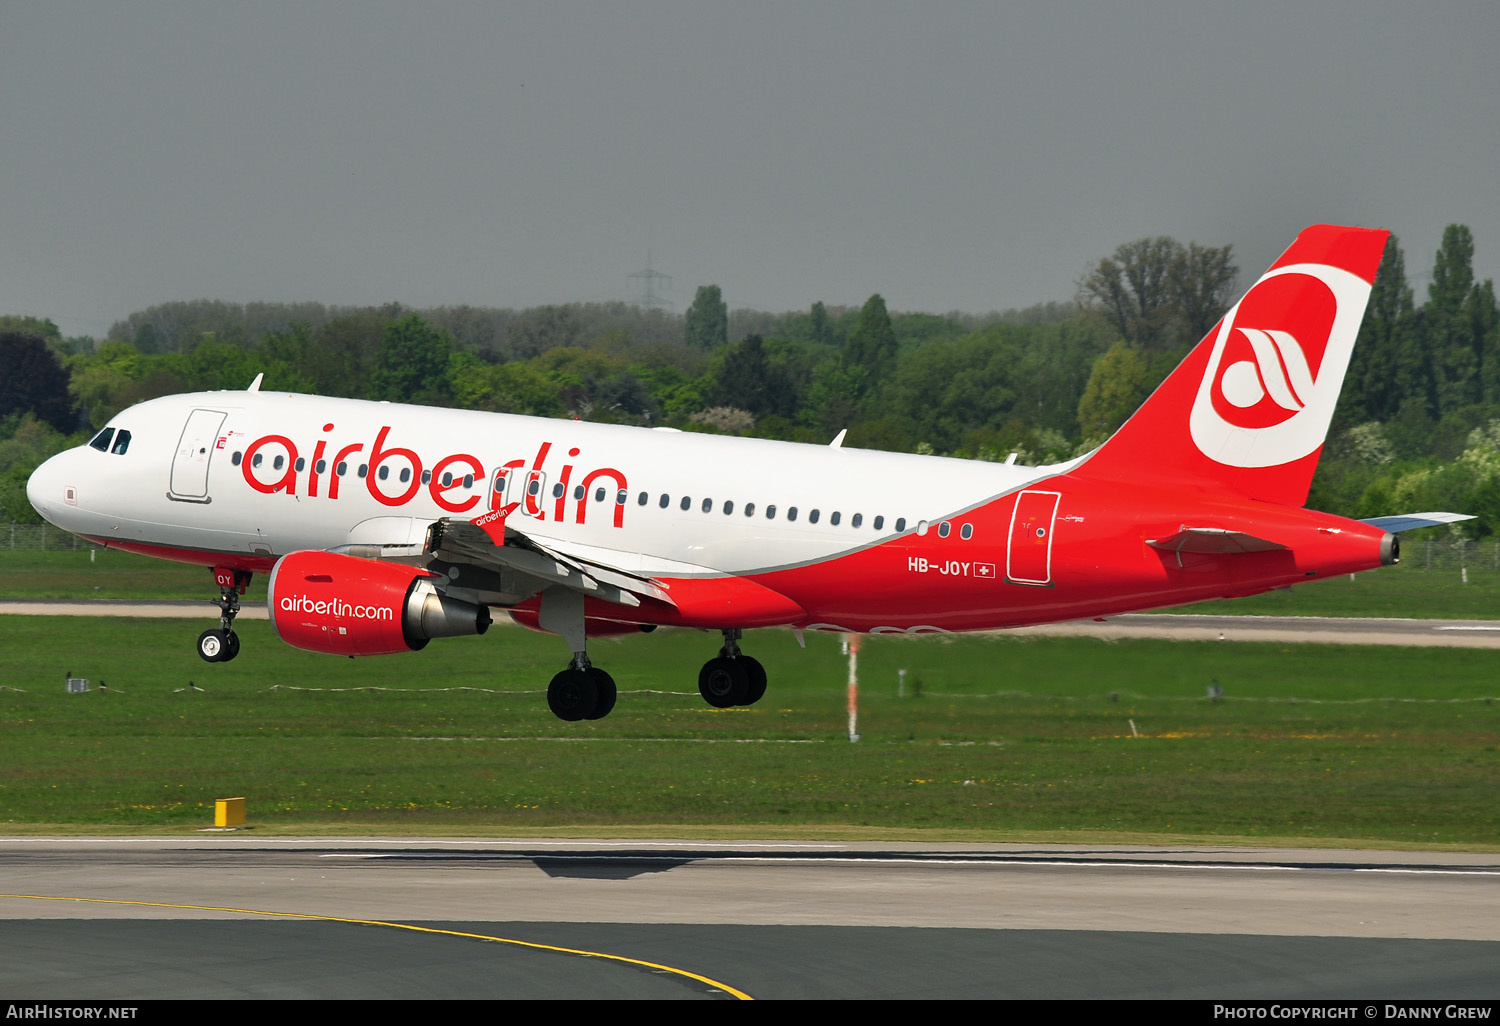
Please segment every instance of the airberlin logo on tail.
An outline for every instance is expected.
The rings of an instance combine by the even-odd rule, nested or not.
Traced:
[[[1306,407],[1302,396],[1311,397],[1316,386],[1304,351],[1296,338],[1286,331],[1236,327],[1235,332],[1249,342],[1252,353],[1249,358],[1230,360],[1244,354],[1232,352],[1240,338],[1231,337],[1224,368],[1213,396],[1216,407],[1225,419],[1245,427],[1261,427],[1284,421]]]
[[[1269,271],[1222,320],[1190,417],[1190,433],[1199,450],[1220,464],[1238,467],[1271,467],[1293,462],[1313,453],[1324,441],[1371,286],[1354,274],[1326,264],[1297,264]]]

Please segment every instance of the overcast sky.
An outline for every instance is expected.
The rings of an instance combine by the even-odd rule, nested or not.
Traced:
[[[775,310],[858,303],[880,291],[892,309],[979,312],[1071,297],[1079,273],[1121,243],[1152,234],[1235,248],[1245,286],[1308,224],[1321,221],[1390,227],[1400,236],[1421,297],[1444,225],[1457,221],[1473,228],[1479,277],[1500,275],[1500,4],[1485,2],[1032,3],[755,2],[461,3],[155,3],[0,0],[0,312],[52,317],[67,334],[102,334],[113,321],[155,302],[198,299],[515,306],[631,298],[630,273],[651,265],[674,278],[667,296],[682,312],[699,284],[719,284],[730,306]]]

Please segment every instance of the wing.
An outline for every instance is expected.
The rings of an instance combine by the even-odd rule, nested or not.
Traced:
[[[505,524],[504,515],[487,514],[473,521],[444,518],[432,524],[428,530],[425,549],[436,561],[458,571],[449,577],[458,588],[497,591],[522,599],[557,584],[599,600],[628,607],[640,607],[642,599],[650,599],[675,608],[676,604],[659,582],[578,555],[565,553]],[[504,586],[495,590],[475,587],[466,578],[482,577],[487,572]],[[481,573],[467,572],[471,567]]]

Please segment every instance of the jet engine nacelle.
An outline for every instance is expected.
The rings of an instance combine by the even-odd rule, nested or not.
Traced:
[[[301,649],[339,655],[375,655],[420,650],[431,638],[483,634],[492,622],[488,608],[446,597],[433,585],[436,578],[419,568],[319,551],[300,551],[284,555],[270,572],[267,601],[273,630],[282,641]]]

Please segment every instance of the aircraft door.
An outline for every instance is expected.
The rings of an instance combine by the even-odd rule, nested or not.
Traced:
[[[1060,498],[1058,492],[1026,490],[1018,494],[1013,512],[1007,554],[1007,579],[1013,583],[1043,586],[1050,585],[1050,560],[1056,511]]]
[[[192,411],[183,430],[173,461],[168,497],[180,501],[208,503],[211,499],[208,494],[208,469],[220,429],[227,415],[224,411],[198,409]]]

